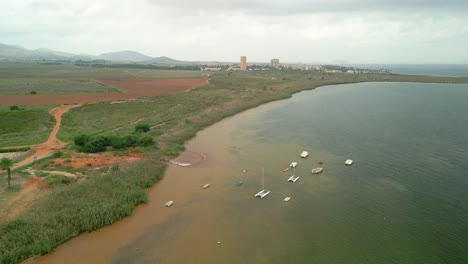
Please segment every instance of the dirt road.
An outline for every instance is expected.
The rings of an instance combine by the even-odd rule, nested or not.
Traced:
[[[33,162],[35,159],[40,159],[45,157],[51,154],[56,150],[61,149],[65,144],[65,143],[57,139],[56,136],[59,130],[61,123],[62,115],[71,109],[77,107],[81,106],[81,104],[76,105],[66,105],[60,106],[50,110],[49,113],[54,116],[56,122],[54,127],[47,140],[43,143],[35,145],[30,146],[33,151],[31,153],[27,158],[18,163],[16,163],[13,169]]]

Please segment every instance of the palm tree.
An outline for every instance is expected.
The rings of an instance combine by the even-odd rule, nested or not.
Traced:
[[[0,161],[0,166],[7,169],[8,179],[8,188],[10,188],[11,172],[11,167],[13,164],[14,163],[12,159],[6,158],[2,158]]]

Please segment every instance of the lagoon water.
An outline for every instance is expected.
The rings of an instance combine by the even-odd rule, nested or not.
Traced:
[[[149,203],[137,209],[134,215],[113,225],[70,241],[43,259],[43,263],[75,263],[111,262],[116,263],[467,263],[468,253],[468,85],[401,83],[363,83],[328,86],[295,94],[291,99],[270,103],[224,120],[202,131],[187,144],[187,151],[206,154],[207,160],[189,168],[171,165],[164,179],[151,190]],[[292,160],[299,163],[295,173],[301,177],[297,183],[286,182],[291,173],[282,171]],[[265,188],[272,192],[262,200],[253,195],[262,189],[262,166],[265,170]],[[323,160],[324,172],[315,176],[309,172]],[[298,157],[303,149],[311,153],[305,160]],[[353,158],[354,164],[348,167],[343,164],[346,158]],[[167,200],[174,200],[174,205],[168,208],[162,207]],[[244,180],[243,186],[234,185],[238,179]],[[288,202],[282,202],[287,195],[293,198]],[[202,189],[205,183],[212,183],[210,188]]]

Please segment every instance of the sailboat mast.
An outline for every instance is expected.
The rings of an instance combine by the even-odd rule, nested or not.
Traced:
[[[262,179],[263,191],[265,189],[264,186],[264,168],[262,168]]]

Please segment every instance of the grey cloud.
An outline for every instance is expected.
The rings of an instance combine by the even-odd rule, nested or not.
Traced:
[[[288,15],[312,13],[327,13],[357,11],[372,11],[423,12],[427,11],[452,12],[468,12],[468,0],[291,0],[287,1],[281,0],[258,0],[254,1],[244,0],[230,1],[208,0],[173,0],[169,1],[151,0],[147,0],[151,3],[157,6],[169,8],[173,8],[180,11],[201,11],[236,12],[248,14],[271,15]]]

